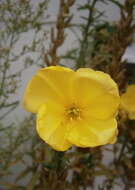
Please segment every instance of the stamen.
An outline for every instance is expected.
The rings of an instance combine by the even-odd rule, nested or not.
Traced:
[[[80,119],[81,114],[81,110],[77,107],[76,106],[72,106],[70,107],[66,110],[66,114],[69,119],[71,120],[76,119]]]

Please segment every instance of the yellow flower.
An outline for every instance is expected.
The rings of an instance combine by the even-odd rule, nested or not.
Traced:
[[[57,150],[64,151],[74,145],[81,147],[93,147],[110,143],[114,143],[116,139],[117,133],[117,123],[115,117],[118,108],[119,102],[119,95],[117,86],[115,82],[111,79],[109,75],[99,71],[95,71],[91,69],[83,68],[85,69],[80,69],[75,72],[71,69],[58,66],[53,66],[45,68],[39,70],[29,83],[26,89],[24,97],[24,106],[26,110],[37,114],[37,131],[40,137],[47,143],[52,147]]]
[[[135,119],[135,85],[129,85],[127,88],[126,92],[121,96],[121,108],[125,110],[126,111],[127,111],[129,118],[130,119]]]

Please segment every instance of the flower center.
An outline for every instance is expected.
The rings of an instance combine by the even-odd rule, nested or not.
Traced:
[[[72,120],[75,119],[80,119],[81,115],[81,110],[77,107],[73,106],[71,107],[66,110],[66,114],[68,117],[69,118]]]

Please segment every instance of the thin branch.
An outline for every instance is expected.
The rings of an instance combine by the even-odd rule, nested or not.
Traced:
[[[89,31],[90,27],[93,22],[93,16],[94,12],[93,11],[96,4],[98,0],[93,0],[92,5],[91,3],[91,8],[89,10],[88,20],[87,21],[86,26],[85,26],[82,34],[83,38],[81,42],[80,52],[79,53],[79,57],[77,61],[77,68],[85,66],[84,65],[84,59],[87,46],[88,42]],[[88,0],[88,5],[90,2],[90,0]]]
[[[60,0],[60,4],[59,11],[57,18],[56,25],[56,29],[55,31],[53,27],[51,30],[51,44],[50,48],[46,54],[45,52],[45,56],[44,58],[45,62],[48,66],[53,65],[58,65],[59,63],[60,57],[59,57],[57,52],[59,47],[63,44],[64,41],[66,36],[65,35],[65,29],[69,26],[72,19],[72,15],[70,15],[70,9],[73,5],[75,2],[75,0],[67,0],[67,2],[64,1],[66,0]]]

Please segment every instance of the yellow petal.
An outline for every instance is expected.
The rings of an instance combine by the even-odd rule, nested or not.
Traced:
[[[71,80],[74,73],[71,69],[66,68],[58,66],[50,66],[52,67],[48,67],[39,70],[29,83],[25,91],[23,104],[24,103],[25,110],[35,113],[36,113],[41,105],[49,100],[58,101],[56,102],[62,103],[62,101],[65,101],[66,102],[69,96],[70,89],[69,91]]]
[[[88,121],[82,120],[79,122],[73,123],[71,129],[71,130],[68,136],[68,140],[73,144],[77,146],[84,147],[95,147],[101,145],[110,144],[114,143],[115,138],[116,140],[117,130],[117,123],[115,119],[110,119],[112,120],[105,120],[107,121],[99,120],[90,120]]]
[[[134,112],[130,112],[129,115],[129,119],[131,120],[135,120],[135,110]]]
[[[80,68],[82,69],[78,69],[77,72],[79,74],[83,76],[85,76],[91,79],[92,80],[94,80],[103,85],[105,89],[115,95],[117,95],[115,94],[119,95],[119,92],[118,87],[116,83],[114,81],[110,76],[110,75],[101,71],[96,71],[92,69],[88,68]]]
[[[92,126],[94,127],[91,127],[91,131],[98,137],[96,138],[99,138],[102,143],[105,144],[110,143],[108,144],[113,144],[118,134],[117,123],[116,119],[112,118],[108,120],[101,120],[89,119],[88,123],[89,123],[90,126]]]
[[[117,111],[118,106],[120,101],[118,93],[118,89],[116,83],[111,79],[109,75],[102,72],[91,70],[93,69],[79,69],[76,74],[76,76],[73,82],[73,91],[74,95],[78,101],[79,102],[85,106],[83,107],[88,107],[89,109],[89,114],[94,117],[98,119],[107,119],[113,117]]]
[[[135,113],[135,85],[132,85],[128,86],[128,87],[126,91],[126,93],[124,93],[121,97],[121,107],[128,112],[128,113],[133,115],[134,111]],[[133,118],[135,117],[133,116],[133,117],[131,116]]]
[[[39,110],[37,116],[37,131],[40,137],[48,144],[53,148],[56,150],[60,151],[64,151],[70,148],[72,144],[67,141],[68,127],[67,127],[63,118],[63,107],[57,104],[50,102],[46,105],[42,105]]]
[[[91,116],[97,119],[108,119],[116,116],[117,110],[119,105],[120,99],[118,96],[113,96],[115,95],[104,93],[106,94],[103,94],[94,101],[90,102],[88,105],[87,113],[87,117],[91,117]]]
[[[110,138],[110,144],[115,144],[117,140],[118,130],[117,128],[115,132],[114,133],[114,137],[113,135],[112,140]]]

